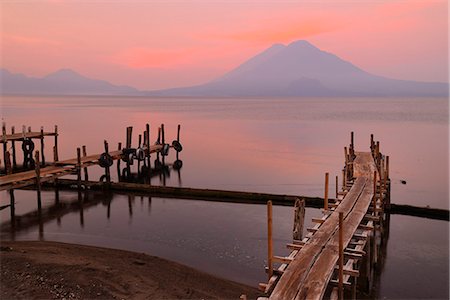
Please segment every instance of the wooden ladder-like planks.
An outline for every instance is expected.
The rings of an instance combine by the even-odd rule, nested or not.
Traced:
[[[363,190],[366,183],[366,178],[360,178],[356,179],[352,188],[339,206],[326,220],[320,227],[320,228],[311,238],[299,252],[294,259],[289,265],[276,286],[269,299],[295,299],[299,289],[303,284],[309,272],[314,265],[324,248],[338,228],[338,213],[343,212],[345,217],[349,213]]]
[[[299,251],[294,260],[290,263],[271,295],[269,299],[322,299],[338,259],[338,216],[339,212],[344,212],[344,248],[347,247],[357,229],[367,212],[373,197],[373,173],[376,168],[372,157],[370,153],[358,152],[354,162],[354,175],[356,179],[354,184],[339,206],[336,209],[325,221],[304,247]]]

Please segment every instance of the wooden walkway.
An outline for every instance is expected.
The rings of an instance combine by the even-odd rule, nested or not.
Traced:
[[[339,254],[339,213],[343,213],[342,236],[344,253],[343,268],[344,280],[343,285],[350,286],[350,277],[358,277],[360,272],[352,267],[366,254],[364,250],[368,236],[374,227],[374,222],[377,218],[377,212],[382,210],[382,194],[377,196],[378,184],[382,184],[378,173],[382,164],[375,162],[374,157],[383,157],[375,150],[371,152],[354,152],[353,158],[346,161],[346,165],[351,167],[350,176],[352,180],[346,183],[336,202],[330,210],[325,210],[322,218],[312,220],[317,224],[312,228],[308,228],[309,234],[300,241],[296,240],[291,244],[286,245],[293,251],[286,257],[274,257],[274,261],[282,262],[281,266],[274,272],[268,283],[259,285],[269,295],[269,299],[279,300],[300,299],[322,299],[328,290],[327,298],[330,296],[328,286],[337,285],[336,272],[338,268]],[[334,289],[331,295],[337,297],[337,289]]]
[[[74,174],[78,168],[82,168],[98,164],[98,160],[101,154],[96,154],[83,157],[80,160],[81,163],[79,167],[77,158],[54,162],[53,165],[40,169],[40,182],[44,182],[54,180],[54,179],[65,175]],[[28,171],[2,176],[0,178],[0,190],[8,190],[14,188],[19,188],[35,184],[37,175],[35,169],[34,170]],[[108,152],[109,154],[114,160],[120,159],[122,155],[122,150]],[[150,145],[150,153],[158,152],[162,149],[162,145]]]

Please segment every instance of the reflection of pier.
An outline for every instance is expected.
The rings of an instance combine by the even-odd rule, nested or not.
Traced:
[[[383,229],[385,224],[389,222],[389,217],[386,211],[390,209],[390,199],[389,158],[380,153],[379,142],[375,143],[371,140],[371,152],[354,152],[353,133],[349,151],[345,147],[345,162],[342,188],[341,192],[336,191],[337,196],[335,202],[329,205],[327,200],[328,194],[328,172],[325,181],[325,198],[322,218],[313,220],[316,225],[312,228],[308,228],[308,234],[302,239],[298,238],[286,246],[293,251],[286,257],[273,256],[271,248],[271,202],[268,206],[269,228],[269,245],[268,268],[269,280],[267,284],[261,284],[260,287],[269,295],[269,299],[314,299],[331,298],[335,299],[356,298],[358,292],[370,291],[371,276],[379,258],[379,249],[384,234]],[[273,260],[282,264],[274,271],[272,266]]]

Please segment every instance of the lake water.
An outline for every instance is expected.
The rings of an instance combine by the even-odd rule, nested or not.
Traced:
[[[172,170],[164,179],[166,185],[316,196],[323,196],[324,172],[340,176],[344,157],[343,147],[348,145],[351,131],[355,132],[356,151],[369,151],[371,132],[380,143],[382,152],[390,156],[390,171],[392,183],[391,202],[396,203],[449,209],[449,150],[448,99],[355,98],[343,99],[302,98],[296,99],[184,99],[81,97],[2,97],[2,120],[20,131],[23,124],[38,130],[41,125],[50,132],[58,124],[60,159],[76,157],[76,148],[86,144],[88,153],[103,153],[103,140],[107,140],[113,150],[119,142],[125,143],[125,127],[134,126],[133,144],[137,143],[137,134],[143,132],[146,123],[150,123],[151,141],[155,141],[158,125],[165,123],[167,141],[175,139],[177,123],[182,125],[181,134],[183,168],[178,172]],[[266,254],[266,209],[264,205],[219,203],[191,200],[156,198],[114,194],[108,196],[111,202],[104,201],[105,195],[89,193],[84,201],[92,204],[82,208],[65,209],[63,214],[52,213],[40,224],[33,222],[12,234],[8,231],[9,209],[1,210],[2,239],[32,240],[41,239],[110,247],[144,252],[179,262],[216,275],[253,285],[266,280],[264,269]],[[377,298],[448,298],[449,260],[449,222],[392,215],[386,256],[379,279]],[[292,207],[274,207],[274,231],[275,255],[286,255],[285,244],[292,239]],[[16,215],[26,217],[36,210],[36,196],[34,191],[16,190]],[[44,208],[52,207],[55,200],[54,191],[47,191],[43,193]],[[77,202],[77,193],[60,192],[61,203]],[[321,215],[320,210],[307,208],[305,227],[311,226],[310,218]],[[103,174],[101,168],[93,167],[89,169],[92,180]],[[52,158],[52,139],[48,139],[45,153],[48,161]],[[1,192],[1,206],[9,203],[8,193]],[[162,177],[154,177],[151,184],[162,184]],[[176,160],[171,152],[168,161]]]

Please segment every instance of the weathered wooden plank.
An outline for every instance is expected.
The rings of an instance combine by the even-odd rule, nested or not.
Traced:
[[[25,138],[36,139],[40,139],[42,135],[43,136],[55,136],[55,132],[42,132],[42,134],[39,130],[39,132],[30,132],[20,133],[8,134],[4,137],[6,137],[6,139],[0,139],[0,143],[4,143],[8,141],[19,141],[24,139]]]
[[[361,177],[356,179],[352,189],[348,193],[346,197],[333,213],[328,218],[321,226],[319,232],[318,230],[306,245],[299,251],[299,255],[290,263],[271,295],[270,299],[294,299],[297,294],[298,290],[302,285],[308,273],[318,258],[324,247],[337,229],[338,219],[338,213],[343,212],[345,217],[354,205],[362,191],[366,182],[366,178]]]

